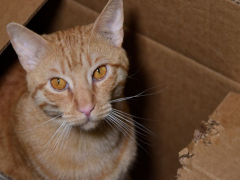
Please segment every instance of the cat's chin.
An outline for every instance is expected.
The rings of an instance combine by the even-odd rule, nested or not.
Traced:
[[[99,121],[88,121],[88,122],[80,126],[80,128],[86,131],[88,131],[96,129],[99,124]]]
[[[86,122],[82,124],[82,123],[77,124],[79,123],[77,123],[72,126],[74,126],[79,128],[85,131],[89,131],[94,130],[97,128],[100,123],[100,121],[92,121],[90,120]]]

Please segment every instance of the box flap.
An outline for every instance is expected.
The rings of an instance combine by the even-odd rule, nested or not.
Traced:
[[[1,0],[0,5],[0,15],[1,19],[0,24],[0,54],[5,49],[8,44],[9,39],[7,35],[6,29],[6,25],[11,22],[16,22],[23,25],[27,23],[33,16],[44,4],[47,0],[31,0],[33,1],[27,0],[21,0],[17,1],[13,0]]]
[[[202,130],[195,130],[193,141],[184,149],[179,153],[180,157],[180,163],[183,165],[181,169],[178,170],[178,179],[189,180],[195,179],[196,180],[230,180],[239,180],[240,176],[239,168],[240,166],[240,155],[239,151],[240,147],[240,139],[237,137],[240,137],[240,113],[239,109],[240,105],[240,94],[234,93],[229,93],[225,99],[209,118],[208,122],[202,122]]]

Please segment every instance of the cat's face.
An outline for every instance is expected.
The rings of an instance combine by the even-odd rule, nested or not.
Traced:
[[[127,75],[128,63],[125,53],[122,48],[113,46],[100,37],[92,36],[90,43],[89,40],[91,34],[83,31],[89,31],[91,27],[82,27],[82,34],[76,34],[67,32],[58,32],[45,38],[53,42],[52,45],[53,52],[50,52],[32,72],[28,74],[29,89],[40,108],[48,115],[54,117],[62,114],[63,120],[77,124],[85,124],[84,128],[91,128],[101,120],[103,120],[111,110],[111,105],[109,101],[118,97],[122,94],[122,91],[125,81]],[[78,26],[77,28],[69,30],[70,32],[79,30]],[[56,38],[62,36],[60,39]]]
[[[74,125],[78,125],[86,130],[95,128],[108,114],[111,110],[111,105],[109,101],[121,96],[127,75],[128,65],[128,60],[125,52],[121,47],[123,36],[123,32],[122,28],[123,24],[122,3],[114,0],[109,2],[104,10],[93,25],[77,27],[64,31],[57,32],[50,35],[45,35],[41,37],[21,26],[14,23],[8,25],[8,31],[12,44],[18,55],[22,65],[27,72],[27,79],[29,92],[39,108],[49,117],[59,117],[58,120]],[[115,7],[115,11],[111,10]],[[112,13],[110,18],[109,13]]]

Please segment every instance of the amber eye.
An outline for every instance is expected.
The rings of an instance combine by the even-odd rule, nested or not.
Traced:
[[[101,79],[106,75],[107,69],[105,65],[99,67],[94,71],[93,76],[93,78],[97,80]]]
[[[53,88],[58,90],[62,90],[67,86],[67,82],[64,80],[60,78],[55,78],[51,79],[51,84]]]

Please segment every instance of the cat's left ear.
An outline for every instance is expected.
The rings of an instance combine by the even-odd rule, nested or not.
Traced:
[[[124,19],[123,8],[123,4],[122,0],[109,0],[108,4],[105,7],[97,19],[94,24],[93,30],[100,35],[111,42],[114,46],[121,47],[122,45],[124,33],[123,32],[123,25]]]
[[[6,28],[12,44],[19,58],[21,64],[26,71],[29,72],[33,71],[36,66],[39,62],[42,59],[46,56],[48,47],[47,45],[47,41],[37,34],[23,26],[19,24],[15,23],[9,23]]]

